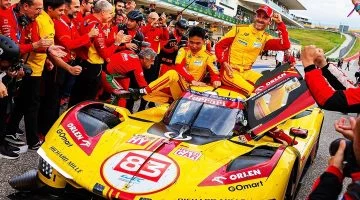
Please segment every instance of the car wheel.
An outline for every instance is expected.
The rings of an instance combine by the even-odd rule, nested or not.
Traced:
[[[290,175],[288,184],[285,195],[285,200],[294,200],[296,195],[297,188],[296,173],[297,175],[296,168],[296,163],[295,163]]]

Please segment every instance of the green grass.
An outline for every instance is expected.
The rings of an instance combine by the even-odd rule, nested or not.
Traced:
[[[341,44],[342,44],[345,39],[345,37],[341,37],[339,33],[335,33],[321,30],[301,29],[289,29],[289,36],[292,38],[300,41],[300,43],[303,47],[309,45],[315,45],[320,48],[324,49],[324,52],[327,52],[331,50],[335,47]]]
[[[350,57],[354,55],[355,54],[360,51],[360,39],[358,38],[357,37],[355,45],[353,47],[349,53],[346,57]]]

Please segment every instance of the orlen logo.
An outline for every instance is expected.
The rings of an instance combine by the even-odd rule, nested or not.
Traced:
[[[229,178],[231,180],[236,180],[243,179],[249,177],[258,176],[256,175],[261,175],[261,171],[258,169],[254,170],[253,170],[242,172],[235,174],[230,175]]]
[[[277,82],[279,80],[286,76],[286,73],[283,73],[279,75],[273,79],[266,83],[266,86],[268,86],[272,84]]]
[[[77,128],[73,123],[69,123],[68,125],[67,123],[67,126],[69,129],[73,134],[76,138],[78,140],[84,139],[83,135],[79,132]]]
[[[73,123],[70,121],[74,121],[74,120],[70,118],[65,121],[63,126],[67,133],[69,133],[69,134],[76,144],[88,155],[90,155],[95,147],[97,143],[102,135],[103,134],[98,134],[94,137],[89,137],[85,132],[85,131],[82,126],[77,126]]]

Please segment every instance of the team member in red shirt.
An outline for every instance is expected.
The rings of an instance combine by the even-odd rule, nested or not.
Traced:
[[[166,24],[166,16],[162,15],[160,18],[156,12],[152,12],[148,15],[147,22],[148,22],[146,26],[141,27],[141,30],[144,35],[146,41],[150,43],[150,48],[151,48],[156,52],[158,53],[160,48],[166,43],[169,38],[169,35]]]
[[[83,22],[85,16],[86,16],[92,12],[92,8],[94,7],[94,0],[80,0],[81,5],[80,6],[80,12],[78,12],[74,18],[74,24],[79,31],[80,29],[80,27]]]
[[[104,71],[102,74],[102,84],[106,92],[117,94],[123,90],[128,90],[130,83],[130,79],[134,79],[138,86],[138,88],[143,88],[147,86],[147,83],[144,77],[143,69],[147,69],[151,67],[157,54],[150,48],[145,48],[137,55],[133,52],[129,50],[125,50],[115,54],[111,57],[109,62],[106,67],[106,74]],[[124,107],[126,106],[126,100],[121,99],[118,101],[118,105]]]
[[[111,57],[119,47],[122,44],[123,34],[117,34],[116,38],[115,43],[110,46],[106,46],[105,42],[106,36],[103,30],[103,24],[107,23],[112,19],[113,15],[113,9],[112,5],[108,2],[104,0],[99,0],[95,5],[93,9],[94,13],[89,15],[83,19],[84,21],[80,28],[80,35],[88,34],[95,26],[99,31],[98,36],[94,37],[90,48],[86,47],[80,48],[82,49],[78,51],[78,55],[80,59],[80,64],[83,68],[83,70],[79,77],[78,76],[76,80],[72,90],[69,102],[69,106],[72,106],[82,101],[87,100],[91,100],[95,99],[99,87],[101,71],[105,62],[109,62]]]
[[[144,34],[145,40],[145,41],[150,43],[150,47],[158,54],[160,50],[165,44],[168,40],[169,39],[169,35],[166,24],[166,16],[163,14],[160,18],[159,15],[155,12],[151,12],[148,16],[147,21],[147,25],[142,27],[141,28],[142,33]],[[145,77],[147,82],[151,82],[157,79],[159,74],[160,65],[160,61],[158,57],[156,57],[154,64],[151,68],[144,70]],[[144,110],[146,106],[147,102],[143,99],[142,99],[140,104],[139,111]],[[150,103],[148,107],[154,107],[155,105],[154,103]]]

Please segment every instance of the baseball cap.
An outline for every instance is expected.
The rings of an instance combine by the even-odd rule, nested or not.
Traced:
[[[273,13],[273,11],[270,7],[266,5],[263,5],[259,7],[256,11],[257,14],[259,11],[264,11],[268,17],[272,17]]]

